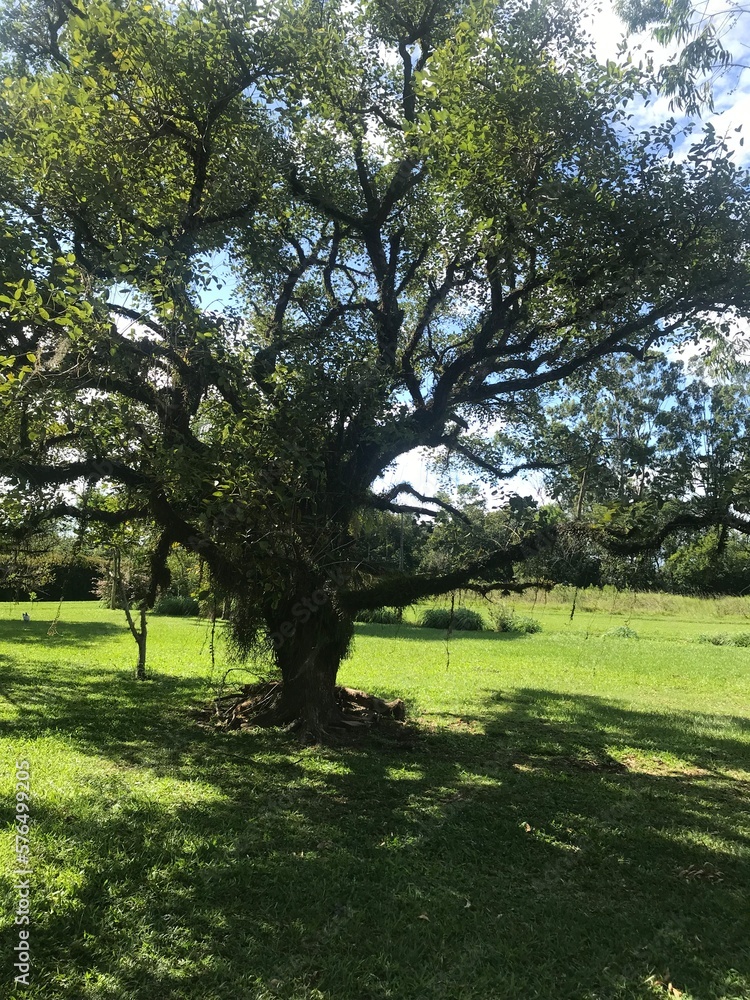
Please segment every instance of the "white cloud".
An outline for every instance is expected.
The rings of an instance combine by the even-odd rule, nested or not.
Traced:
[[[743,72],[750,64],[750,15],[743,13],[733,15],[724,0],[706,0],[706,16],[714,16],[714,24],[724,46],[731,54],[733,65],[724,71],[717,72],[713,81],[715,112],[704,116],[726,140],[739,163],[750,166],[750,145],[740,144],[745,132],[734,130],[750,121],[750,73]],[[584,20],[593,42],[597,58],[604,63],[609,59],[618,61],[618,48],[625,34],[625,23],[616,15],[610,0],[597,0],[584,11]],[[676,43],[666,47],[659,45],[647,31],[633,34],[628,37],[628,46],[636,59],[650,53],[657,69],[662,66],[679,51]],[[669,108],[670,100],[666,97],[657,97],[646,106],[639,104],[633,109],[636,114],[636,126],[648,127],[673,115],[679,119],[679,113]]]

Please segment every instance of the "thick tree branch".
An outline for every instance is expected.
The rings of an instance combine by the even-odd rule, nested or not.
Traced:
[[[497,551],[482,559],[441,575],[420,574],[412,575],[396,575],[388,579],[358,590],[343,590],[339,592],[339,602],[349,613],[364,609],[411,604],[425,597],[441,594],[473,584],[491,589],[507,585],[503,581],[513,580],[513,566],[552,547],[557,539],[557,531],[553,525],[545,525],[516,544]]]
[[[466,523],[471,522],[465,513],[449,503],[437,497],[429,497],[420,493],[408,483],[404,482],[394,486],[384,494],[371,494],[368,498],[368,505],[377,509],[394,509],[388,505],[400,495],[405,494],[412,496],[423,504],[433,504]],[[420,512],[435,514],[435,511],[424,510]]]

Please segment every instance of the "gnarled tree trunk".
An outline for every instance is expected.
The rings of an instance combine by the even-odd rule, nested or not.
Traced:
[[[322,589],[314,592],[313,599],[285,602],[285,607],[275,613],[271,622],[276,661],[281,673],[282,681],[279,698],[268,721],[281,724],[300,721],[305,731],[316,738],[324,734],[332,726],[336,724],[339,713],[335,690],[336,678],[342,660],[348,653],[354,630],[352,620],[335,606],[330,596]],[[325,594],[325,599],[315,600],[315,596]]]

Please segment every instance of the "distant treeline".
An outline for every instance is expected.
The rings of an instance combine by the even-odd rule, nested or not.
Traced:
[[[39,582],[27,577],[23,582],[3,582],[0,586],[0,601],[28,601],[33,593],[36,600],[66,600],[77,601],[97,599],[96,589],[102,576],[102,564],[97,561],[83,558],[73,563],[52,563],[47,565],[43,574],[39,575]]]

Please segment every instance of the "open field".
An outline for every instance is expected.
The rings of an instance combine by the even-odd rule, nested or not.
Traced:
[[[272,1000],[630,1000],[683,995],[684,1000],[750,1000],[750,649],[697,644],[698,633],[750,631],[750,601],[708,601],[618,596],[583,593],[572,620],[566,599],[514,602],[544,623],[539,635],[446,634],[407,626],[359,626],[356,647],[341,680],[380,694],[405,697],[417,723],[397,740],[380,732],[336,748],[303,748],[276,732],[213,733],[198,727],[188,710],[206,700],[226,668],[220,643],[212,673],[206,622],[151,618],[148,659],[155,679],[140,685],[130,678],[136,650],[119,614],[88,604],[64,605],[56,636],[46,635],[57,606],[36,605],[26,626],[19,606],[0,606],[0,996],[76,1000]],[[32,986],[13,990],[12,788],[14,762],[24,756],[32,763]],[[602,634],[626,622],[642,639],[615,639]]]
[[[529,614],[541,621],[545,630],[577,635],[581,633],[596,636],[624,624],[634,627],[640,637],[682,640],[696,638],[701,634],[730,633],[750,631],[750,597],[730,597],[700,598],[657,593],[641,593],[591,588],[576,591],[571,587],[556,587],[551,592],[529,591],[503,599],[497,596],[485,600],[473,594],[464,595],[463,604],[481,613],[490,627],[499,607],[512,608],[525,615]],[[429,606],[450,606],[449,598],[438,598],[429,602]],[[417,621],[421,608],[407,609],[407,620]]]

